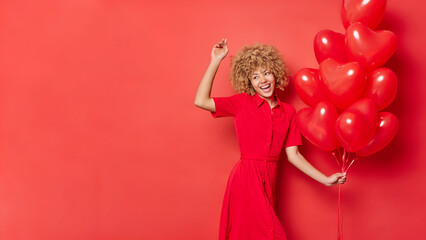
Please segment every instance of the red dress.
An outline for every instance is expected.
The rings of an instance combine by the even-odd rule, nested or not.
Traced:
[[[284,230],[275,212],[275,188],[277,176],[277,164],[282,148],[301,144],[301,137],[295,122],[295,110],[291,105],[281,102],[277,97],[277,104],[272,110],[267,102],[257,94],[253,96],[243,93],[227,97],[214,97],[216,112],[211,113],[213,117],[233,116],[241,153],[241,157],[232,170],[229,177],[224,197],[220,219],[219,240],[281,240],[286,239]]]

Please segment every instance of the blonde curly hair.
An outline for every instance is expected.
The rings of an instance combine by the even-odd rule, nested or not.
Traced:
[[[233,87],[236,92],[241,93],[245,92],[252,96],[256,93],[250,82],[251,74],[260,67],[267,69],[273,73],[276,81],[276,87],[282,90],[288,85],[289,81],[290,72],[286,66],[279,51],[274,46],[266,44],[254,43],[253,46],[244,46],[236,55],[231,57],[231,67],[230,80]]]

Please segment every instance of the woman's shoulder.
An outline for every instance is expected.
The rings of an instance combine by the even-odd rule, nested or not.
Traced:
[[[215,98],[224,98],[224,99],[226,98],[234,100],[244,100],[248,98],[250,96],[246,93],[245,92],[241,93],[235,93],[235,94],[222,97],[212,97]]]
[[[242,102],[244,102],[251,97],[250,95],[245,92],[241,93],[237,93],[233,95],[230,96],[230,97],[238,100]]]
[[[248,93],[244,92],[240,93],[234,94],[239,96],[241,97],[244,98],[250,97],[250,95]]]

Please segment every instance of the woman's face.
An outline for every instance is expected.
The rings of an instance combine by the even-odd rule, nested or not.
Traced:
[[[259,66],[252,74],[250,79],[251,83],[252,86],[258,95],[264,98],[269,98],[274,95],[273,94],[275,87],[275,78],[272,72],[267,69],[260,67]]]

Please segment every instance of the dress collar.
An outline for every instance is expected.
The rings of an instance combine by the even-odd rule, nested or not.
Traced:
[[[261,97],[260,97],[256,92],[254,96],[256,105],[258,107],[260,107],[264,101],[265,102],[267,101]],[[280,106],[281,105],[281,101],[280,100],[276,95],[274,92],[274,96],[277,101],[277,102],[276,106]]]

